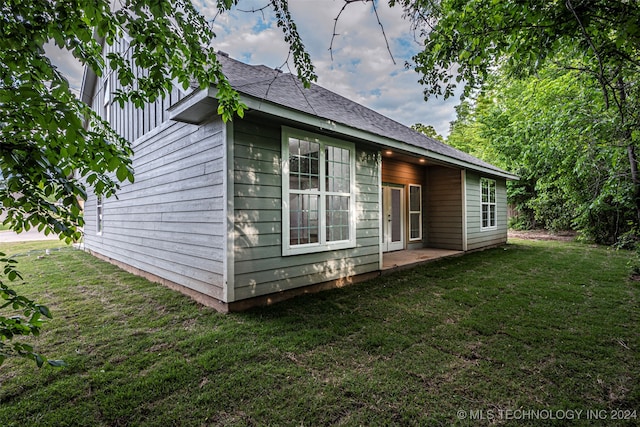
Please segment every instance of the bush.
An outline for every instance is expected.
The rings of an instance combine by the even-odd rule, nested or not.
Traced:
[[[534,228],[532,223],[530,219],[527,215],[516,215],[509,218],[508,223],[508,228],[515,230],[529,230]]]

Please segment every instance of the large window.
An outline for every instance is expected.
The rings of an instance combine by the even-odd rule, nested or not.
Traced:
[[[283,159],[283,255],[290,255],[351,247],[355,246],[355,154],[353,145],[327,137],[319,136],[284,127],[283,132],[282,150]]]
[[[413,241],[422,240],[422,207],[421,186],[419,185],[409,184],[409,240]]]
[[[488,229],[497,227],[496,218],[496,181],[491,179],[481,178],[480,185],[481,183],[481,229]]]

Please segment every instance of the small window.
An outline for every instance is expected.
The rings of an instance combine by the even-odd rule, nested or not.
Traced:
[[[97,196],[96,207],[96,233],[101,236],[103,229],[103,201],[101,196]]]
[[[419,185],[409,184],[409,240],[413,241],[422,240],[422,203],[421,186]]]
[[[103,86],[103,96],[104,100],[103,105],[103,117],[105,121],[109,122],[110,118],[110,108],[112,99],[111,98],[111,93],[109,79],[108,75],[105,79]]]
[[[486,229],[497,228],[496,215],[496,181],[491,179],[481,178],[480,185],[481,183],[481,228]]]
[[[283,255],[289,255],[355,247],[355,152],[353,144],[288,128],[283,128],[282,153],[283,157],[283,230]]]

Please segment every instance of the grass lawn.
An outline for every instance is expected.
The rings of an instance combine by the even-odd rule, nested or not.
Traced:
[[[58,242],[0,245],[0,251],[22,254],[19,265],[26,279],[20,290],[48,304],[55,316],[39,338],[30,340],[48,357],[65,359],[67,368],[38,368],[32,363],[12,358],[0,367],[0,426],[50,425],[97,426],[146,425],[152,426],[253,425],[464,425],[509,424],[527,415],[524,411],[546,410],[531,419],[518,420],[517,425],[639,425],[640,410],[640,283],[627,280],[629,253],[584,244],[514,240],[508,246],[433,263],[346,288],[294,299],[277,305],[240,314],[221,315],[159,285],[131,275],[79,251],[64,249],[42,257],[43,249],[57,246]],[[581,419],[553,421],[547,418],[577,416]],[[632,418],[621,422],[611,418]]]

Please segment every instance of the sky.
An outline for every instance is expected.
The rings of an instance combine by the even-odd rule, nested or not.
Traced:
[[[314,65],[319,85],[355,101],[408,126],[417,123],[433,126],[439,134],[446,136],[449,131],[449,122],[455,119],[454,107],[460,100],[454,97],[445,101],[433,98],[424,102],[423,89],[418,82],[419,74],[404,65],[422,48],[409,22],[402,17],[404,11],[399,7],[390,8],[385,1],[376,1],[379,23],[371,3],[357,2],[349,4],[338,20],[332,50],[330,51],[335,20],[344,4],[343,0],[289,0],[291,14]],[[254,65],[262,65],[294,72],[293,61],[289,59],[289,69],[282,67],[288,56],[288,46],[284,40],[282,30],[277,27],[274,14],[270,8],[257,12],[242,12],[259,9],[268,4],[267,0],[240,0],[234,10],[221,15],[217,14],[216,0],[194,0],[194,5],[213,23],[216,36],[214,47],[229,54],[232,58]],[[68,77],[71,86],[79,90],[82,78],[82,69],[65,53],[49,46],[47,50],[52,59]],[[391,53],[389,53],[381,28],[382,23]]]

